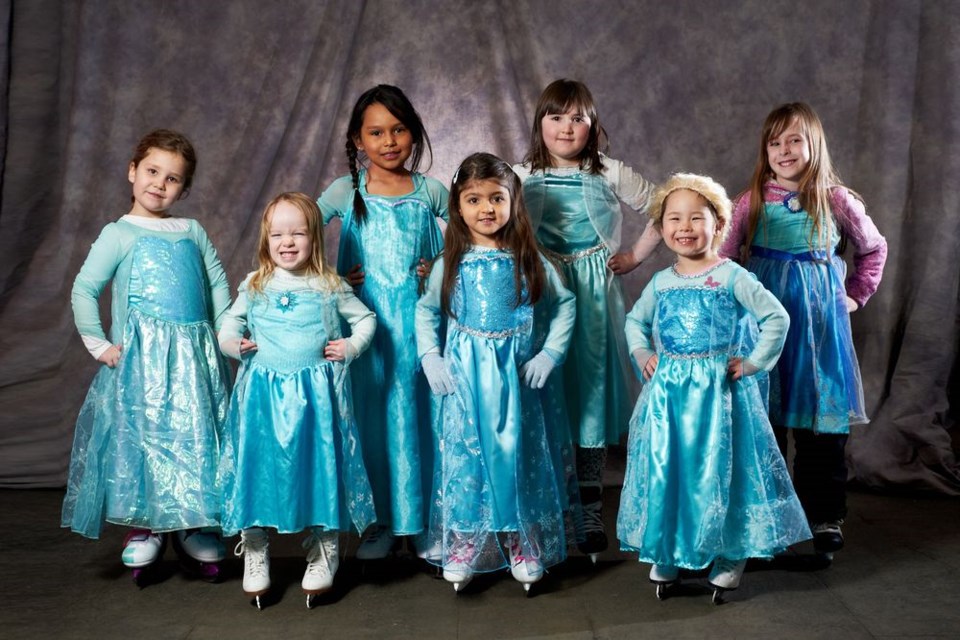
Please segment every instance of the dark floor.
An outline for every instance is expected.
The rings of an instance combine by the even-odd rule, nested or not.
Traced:
[[[701,580],[695,580],[674,597],[660,603],[647,579],[648,567],[615,550],[605,553],[596,567],[579,554],[555,569],[525,598],[521,587],[505,573],[476,579],[460,596],[409,556],[364,567],[351,556],[357,542],[352,539],[338,576],[334,596],[307,611],[299,585],[304,565],[298,537],[274,538],[272,578],[279,599],[262,612],[251,606],[241,591],[241,561],[229,557],[221,584],[206,584],[182,574],[170,549],[159,569],[158,582],[139,590],[119,560],[123,529],[109,526],[100,541],[92,541],[58,528],[62,491],[4,491],[0,492],[0,638],[91,638],[96,640],[146,638],[390,638],[674,638],[678,637],[769,638],[960,638],[960,500],[941,498],[904,498],[852,492],[845,533],[848,545],[829,568],[818,567],[804,546],[783,560],[749,566],[741,587],[723,606],[713,606]],[[606,521],[611,532],[619,490],[607,491]]]

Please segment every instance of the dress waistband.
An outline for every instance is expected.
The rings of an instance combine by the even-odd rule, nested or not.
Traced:
[[[797,253],[793,253],[757,246],[750,246],[750,253],[751,257],[757,257],[785,261],[818,262],[826,262],[833,255],[823,250],[812,251]]]
[[[592,247],[575,252],[571,254],[562,254],[551,250],[545,247],[542,247],[543,252],[550,258],[561,262],[565,264],[569,264],[599,252],[607,248],[604,243],[600,243]]]

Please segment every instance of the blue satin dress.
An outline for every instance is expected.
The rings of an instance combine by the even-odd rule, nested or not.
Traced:
[[[547,422],[540,392],[523,384],[518,369],[535,354],[544,338],[535,332],[535,308],[528,303],[517,306],[513,254],[495,249],[474,248],[463,256],[451,302],[453,317],[449,321],[444,356],[457,390],[442,399],[441,459],[436,474],[429,532],[430,542],[443,550],[440,558],[433,561],[443,567],[454,555],[469,562],[476,573],[509,567],[497,533],[518,532],[525,553],[536,555],[545,567],[565,560],[571,503],[569,491],[576,488],[569,434],[565,421],[560,428]],[[555,271],[547,265],[548,281],[544,297],[537,305],[552,313],[562,338],[555,342],[548,336],[547,346],[563,354],[572,329],[574,305],[571,293],[563,288]],[[417,310],[418,331],[436,332],[423,318],[438,322],[442,260],[435,265],[427,291]]]
[[[524,193],[528,206],[543,212],[536,237],[563,274],[565,285],[576,295],[577,313],[574,334],[563,370],[563,388],[575,444],[582,447],[599,448],[618,443],[627,426],[630,408],[626,380],[627,353],[620,339],[625,312],[622,290],[619,282],[607,267],[610,251],[591,222],[590,212],[599,217],[619,215],[619,200],[602,177],[580,172],[536,172],[524,181]]]
[[[426,524],[426,496],[429,492],[436,443],[432,425],[433,401],[425,378],[419,375],[413,311],[419,298],[421,282],[415,271],[421,259],[432,261],[443,251],[442,234],[436,219],[446,216],[446,189],[435,180],[413,173],[414,191],[403,196],[376,196],[366,192],[366,171],[360,171],[360,190],[368,213],[362,226],[353,216],[353,191],[349,176],[339,179],[317,200],[326,221],[335,216],[342,217],[337,269],[344,276],[356,263],[364,266],[365,283],[357,289],[357,297],[377,315],[377,330],[372,344],[351,366],[350,373],[357,398],[355,407],[366,467],[373,490],[378,524],[389,528],[394,535],[412,535],[422,532]]]
[[[115,369],[103,366],[96,375],[78,417],[61,525],[89,537],[97,538],[103,521],[161,532],[219,525],[221,498],[216,474],[229,394],[229,372],[221,356],[210,318],[210,300],[204,262],[197,244],[192,238],[174,239],[176,234],[144,234],[135,239],[129,257],[127,288],[113,292],[126,298],[126,321],[123,328],[121,358]]]
[[[248,292],[247,328],[258,349],[244,360],[231,401],[228,428],[236,445],[223,452],[222,473],[225,500],[223,530],[227,536],[247,527],[271,527],[282,533],[295,533],[312,526],[332,531],[364,530],[375,518],[372,493],[364,466],[357,427],[353,415],[350,383],[344,363],[325,360],[323,350],[328,341],[342,337],[335,292],[326,292],[303,286],[292,289],[277,286],[270,280],[261,295]]]
[[[731,381],[727,367],[730,356],[747,357],[763,370],[772,366],[782,345],[787,323],[783,308],[748,272],[730,261],[695,277],[680,276],[671,269],[657,273],[628,317],[628,334],[637,327],[649,339],[636,342],[628,335],[631,348],[655,344],[659,360],[653,376],[645,385],[631,420],[627,463],[617,525],[622,550],[638,552],[640,561],[691,569],[706,568],[717,556],[734,560],[755,557],[770,558],[790,545],[812,537],[770,425],[754,375]],[[744,328],[745,317],[772,318],[778,326],[774,334],[763,332],[771,327],[761,323],[762,345],[746,351],[753,338]]]
[[[831,250],[811,250],[810,242],[813,232],[810,217],[797,203],[791,203],[795,210],[786,205],[796,194],[790,193],[783,202],[766,202],[764,216],[754,240],[746,266],[782,303],[790,315],[791,325],[780,361],[770,375],[770,418],[773,425],[812,430],[817,433],[847,434],[851,424],[863,424],[867,422],[859,365],[853,342],[844,284],[846,266],[842,258]],[[831,226],[827,246],[834,247],[840,240]]]

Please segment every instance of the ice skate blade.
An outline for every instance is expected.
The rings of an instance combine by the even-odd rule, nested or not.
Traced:
[[[726,592],[730,591],[732,590],[724,589],[719,587],[715,587],[712,596],[711,601],[713,605],[718,606],[727,603],[727,601],[724,596]]]

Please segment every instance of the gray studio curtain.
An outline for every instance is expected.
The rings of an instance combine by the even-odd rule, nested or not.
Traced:
[[[200,219],[213,240],[235,285],[250,268],[261,206],[281,189],[317,194],[346,169],[342,138],[351,105],[360,92],[379,81],[402,86],[421,113],[433,143],[432,175],[446,182],[464,154],[483,149],[517,162],[527,149],[533,105],[543,85],[560,76],[581,79],[592,88],[612,143],[611,154],[657,182],[678,169],[711,174],[735,194],[745,187],[753,165],[762,118],[777,103],[801,99],[815,106],[825,123],[832,155],[846,182],[864,196],[868,210],[891,244],[886,273],[878,294],[853,319],[872,424],[855,430],[848,449],[853,477],[868,486],[960,493],[960,470],[954,455],[957,367],[960,137],[960,6],[950,1],[793,0],[592,2],[571,0],[361,2],[356,0],[266,2],[2,0],[0,30],[3,34],[0,117],[2,209],[0,213],[0,487],[52,487],[64,483],[75,417],[96,367],[74,330],[68,296],[73,278],[101,227],[130,208],[126,169],[132,147],[144,131],[164,125],[191,136],[200,154],[195,186],[176,213]],[[670,263],[663,249],[624,281],[632,301],[653,272]],[[631,216],[624,231],[628,239],[640,231],[645,220]],[[327,243],[335,251],[337,229],[332,228]]]

